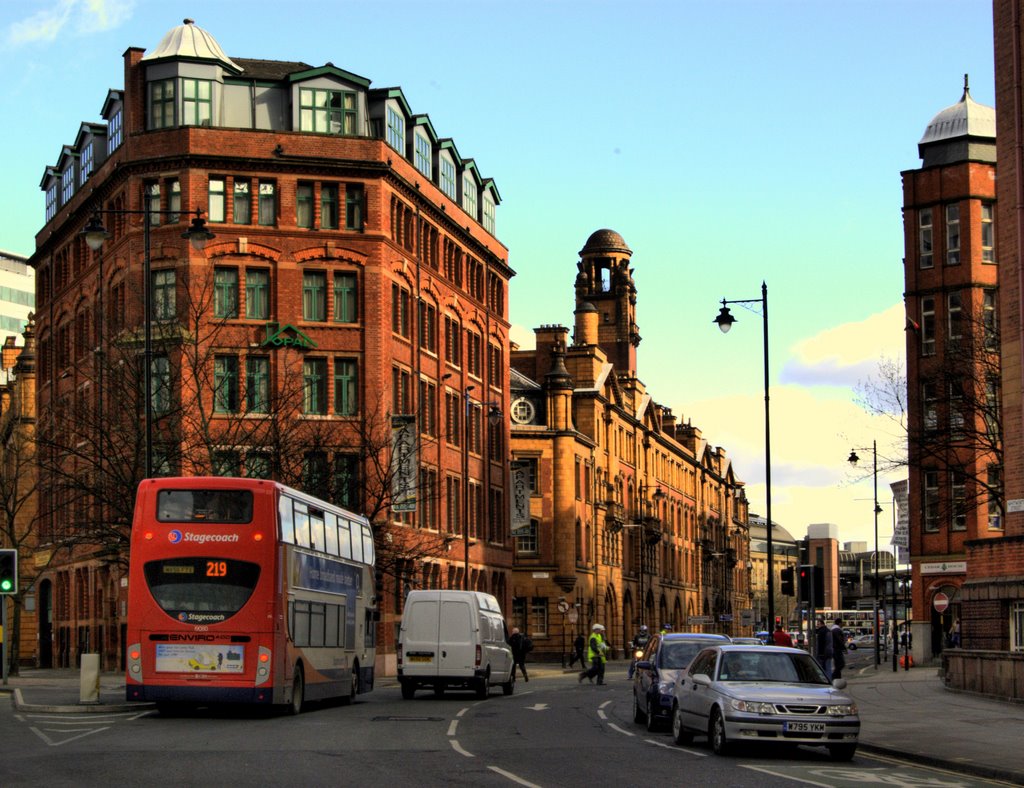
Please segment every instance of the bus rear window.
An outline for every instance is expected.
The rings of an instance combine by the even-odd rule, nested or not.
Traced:
[[[238,524],[252,522],[253,498],[251,491],[245,490],[162,490],[158,492],[157,513],[157,520],[163,522],[205,522]]]
[[[216,557],[184,557],[147,562],[143,567],[146,584],[155,600],[164,612],[184,623],[204,624],[223,621],[238,612],[250,598],[259,579],[260,569],[256,563]]]

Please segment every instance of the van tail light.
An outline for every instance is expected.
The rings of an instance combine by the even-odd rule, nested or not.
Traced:
[[[479,667],[482,661],[482,649],[480,644],[477,644],[475,648],[475,666]]]
[[[402,667],[403,663],[403,647],[401,642],[399,642],[396,649],[397,653],[397,663],[398,667]]]

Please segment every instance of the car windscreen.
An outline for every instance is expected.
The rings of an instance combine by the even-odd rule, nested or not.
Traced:
[[[683,669],[687,667],[697,653],[710,644],[706,641],[681,641],[675,642],[667,641],[662,644],[658,667],[665,669]]]
[[[821,684],[825,685],[829,683],[823,671],[816,661],[806,654],[770,653],[750,651],[733,651],[723,653],[719,666],[718,681],[753,681]]]

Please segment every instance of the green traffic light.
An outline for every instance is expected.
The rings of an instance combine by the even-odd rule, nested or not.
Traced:
[[[12,581],[8,579],[3,579],[5,580],[0,581],[0,591],[10,591],[13,587]]]

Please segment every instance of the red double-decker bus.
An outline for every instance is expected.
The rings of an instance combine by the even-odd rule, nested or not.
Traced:
[[[299,714],[305,701],[337,697],[346,702],[373,688],[375,648],[374,547],[369,522],[363,517],[268,480],[219,477],[146,479],[138,489],[131,539],[127,625],[126,696],[130,700],[155,702],[162,712],[178,712],[183,707],[224,703],[282,705]]]

